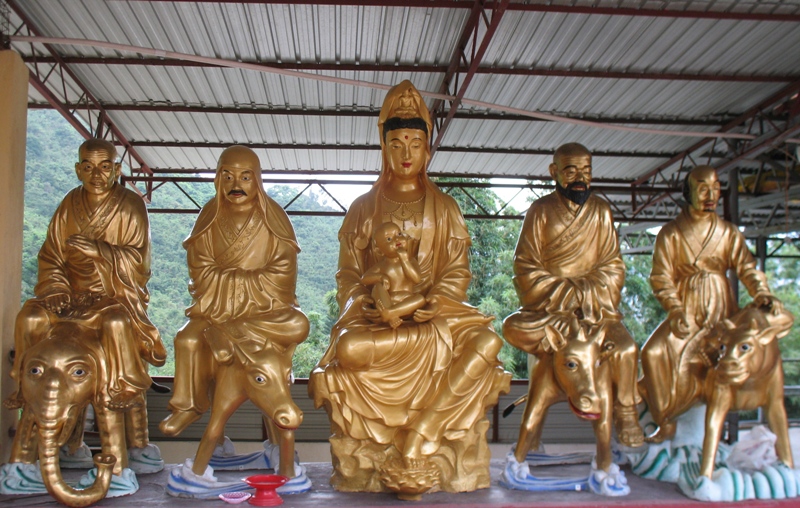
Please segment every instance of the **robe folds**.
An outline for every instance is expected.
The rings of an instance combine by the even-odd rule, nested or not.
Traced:
[[[688,409],[684,403],[694,403],[693,395],[705,380],[696,374],[704,368],[708,359],[702,349],[709,331],[724,319],[729,318],[738,311],[738,303],[727,275],[728,270],[733,269],[752,297],[771,294],[764,274],[756,269],[756,262],[746,245],[744,237],[734,225],[712,214],[708,221],[695,219],[686,208],[674,219],[661,228],[656,240],[650,282],[655,296],[667,312],[683,312],[688,328],[688,336],[680,337],[673,333],[671,321],[669,317],[660,324],[647,340],[641,350],[643,382],[647,388],[649,408],[659,426],[674,422],[677,417]]]
[[[468,261],[468,251],[471,241],[463,218],[455,201],[425,179],[426,193],[419,237],[409,241],[416,247],[421,277],[414,291],[429,298],[436,296],[441,306],[439,314],[429,321],[421,323],[407,320],[394,331],[386,324],[372,323],[362,315],[362,300],[370,295],[370,289],[361,283],[361,276],[378,260],[370,245],[373,229],[385,219],[381,209],[381,182],[353,202],[345,218],[339,234],[340,248],[339,269],[336,275],[340,316],[332,330],[329,348],[312,374],[309,389],[317,406],[328,405],[331,420],[351,438],[389,444],[399,429],[413,429],[432,443],[440,438],[456,439],[483,417],[487,398],[496,396],[501,384],[508,390],[508,380],[496,358],[487,359],[493,366],[480,374],[469,387],[460,390],[458,399],[444,407],[431,407],[431,403],[444,385],[450,382],[449,369],[477,333],[492,332],[490,325],[492,319],[466,303],[466,293],[471,277]],[[340,365],[336,356],[337,340],[348,331],[392,332],[396,340],[395,348],[382,358],[376,358],[367,370],[353,370]],[[434,411],[438,416],[415,426],[415,417],[423,411]]]
[[[593,195],[575,212],[569,208],[564,197],[554,192],[535,201],[527,212],[515,252],[514,282],[521,304],[520,310],[507,318],[504,327],[505,338],[513,345],[531,354],[538,354],[546,325],[550,324],[566,334],[568,321],[573,318],[576,308],[582,311],[584,321],[589,324],[620,322],[621,316],[617,309],[625,275],[625,268],[620,254],[617,235],[609,205],[603,200]]]
[[[664,226],[658,234],[653,257],[653,265],[650,280],[655,296],[666,310],[680,309],[686,313],[688,319],[701,328],[711,328],[720,321],[733,315],[739,309],[726,274],[728,269],[733,269],[752,296],[770,294],[765,274],[757,269],[755,260],[747,247],[744,237],[734,225],[713,214],[710,232],[704,237],[699,237],[688,211],[684,210],[678,217]]]
[[[117,184],[106,199],[93,214],[89,212],[85,199],[85,191],[82,186],[71,190],[57,208],[49,226],[47,236],[38,256],[38,282],[34,290],[37,302],[55,294],[69,294],[74,307],[66,315],[73,319],[94,321],[96,317],[113,308],[123,310],[130,319],[137,348],[141,357],[155,367],[165,364],[166,352],[158,331],[146,314],[149,296],[146,285],[151,275],[150,230],[145,204],[137,194]],[[83,235],[97,242],[101,259],[92,259],[67,245],[66,240],[73,235]]]
[[[184,243],[191,280],[188,288],[193,302],[186,311],[187,318],[202,320],[221,327],[248,353],[257,353],[269,343],[285,347],[302,342],[307,336],[308,320],[298,308],[295,292],[297,275],[296,260],[299,249],[290,226],[286,236],[278,236],[268,225],[271,216],[278,214],[285,219],[285,212],[270,199],[267,207],[256,206],[241,229],[237,231],[224,210],[219,211],[213,221],[206,225],[203,214],[216,207],[213,199],[204,208],[192,234]]]

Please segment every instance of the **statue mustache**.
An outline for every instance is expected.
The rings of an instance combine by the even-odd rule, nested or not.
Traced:
[[[228,194],[229,196],[234,195],[240,195],[247,196],[246,192],[240,189],[232,189],[232,190],[228,192]]]

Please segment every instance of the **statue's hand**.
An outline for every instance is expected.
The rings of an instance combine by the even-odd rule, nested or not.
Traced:
[[[362,300],[362,313],[366,319],[374,323],[383,323],[383,320],[380,311],[374,306],[375,302],[372,298],[368,296],[364,296]]]
[[[58,314],[63,310],[69,308],[71,302],[71,298],[69,294],[56,294],[45,297],[43,303],[44,307],[50,312]]]
[[[96,259],[101,257],[97,241],[82,235],[72,235],[66,240],[67,245],[77,250],[90,258]]]
[[[760,294],[755,297],[754,301],[755,305],[759,308],[765,308],[769,309],[772,315],[779,315],[783,310],[783,305],[781,301],[771,294]]]
[[[415,311],[413,317],[414,321],[419,322],[419,323],[428,321],[437,315],[441,309],[441,305],[437,299],[433,298],[427,300],[426,306],[422,308]]]
[[[669,313],[668,319],[672,333],[677,337],[682,339],[688,337],[690,330],[686,315],[682,310],[674,310]]]

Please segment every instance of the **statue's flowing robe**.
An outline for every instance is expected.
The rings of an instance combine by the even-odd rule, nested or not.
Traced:
[[[371,323],[362,315],[362,301],[371,291],[361,283],[361,276],[376,263],[376,255],[370,247],[372,231],[382,219],[379,184],[352,204],[345,218],[339,234],[340,250],[337,280],[340,315],[331,332],[331,344],[312,375],[310,390],[317,406],[328,404],[332,421],[351,438],[372,440],[382,444],[390,443],[398,429],[412,428],[432,442],[442,435],[451,439],[471,427],[483,415],[485,398],[497,395],[498,383],[506,379],[490,368],[471,385],[450,408],[428,408],[441,385],[448,382],[447,370],[477,330],[490,330],[491,319],[466,303],[466,291],[471,278],[468,261],[468,251],[471,241],[460,210],[453,199],[428,182],[417,254],[422,279],[414,291],[429,297],[437,296],[442,309],[434,319],[423,323],[407,321],[394,331],[396,337],[409,339],[398,341],[394,350],[383,358],[376,358],[368,370],[351,370],[340,365],[336,357],[337,340],[347,331],[371,331],[390,330],[388,325]],[[414,418],[424,409],[437,411],[436,430],[424,424],[414,427]]]
[[[655,296],[667,311],[680,310],[684,312],[689,329],[688,337],[678,337],[673,334],[669,318],[662,322],[650,336],[642,348],[642,364],[651,410],[659,425],[682,414],[688,408],[681,404],[694,402],[692,395],[705,380],[696,376],[695,366],[704,369],[705,358],[702,351],[703,340],[711,329],[724,319],[730,317],[739,310],[727,273],[732,268],[752,296],[770,294],[765,275],[756,269],[756,262],[746,245],[744,237],[734,225],[721,219],[714,213],[709,222],[699,222],[692,218],[689,211],[684,209],[679,216],[661,228],[656,240],[650,281]]]
[[[535,201],[527,212],[515,252],[514,282],[522,308],[507,319],[504,328],[506,338],[512,345],[532,354],[537,354],[546,324],[553,325],[563,333],[567,333],[566,324],[573,316],[567,306],[579,304],[586,324],[618,323],[622,318],[617,309],[625,276],[625,268],[620,254],[617,235],[609,205],[605,201],[593,195],[575,212],[570,209],[564,197],[554,192]]]
[[[117,184],[103,203],[91,214],[87,205],[83,187],[78,187],[69,192],[57,208],[49,226],[47,236],[38,256],[38,282],[34,290],[37,301],[56,294],[70,294],[74,308],[67,317],[92,320],[112,307],[121,308],[129,315],[141,358],[156,366],[164,365],[166,358],[166,352],[157,329],[145,314],[150,297],[146,285],[150,277],[150,236],[149,223],[144,202],[137,194]],[[101,259],[92,259],[67,245],[66,240],[73,235],[82,235],[97,241]]]
[[[723,319],[732,316],[739,308],[726,273],[728,269],[733,269],[751,295],[770,294],[766,278],[763,272],[757,270],[756,262],[746,245],[744,237],[734,225],[713,215],[710,229],[707,235],[700,237],[688,211],[684,210],[677,218],[662,227],[657,237],[650,280],[655,296],[666,310],[681,309],[699,328],[711,328]]]
[[[297,245],[293,238],[278,236],[267,227],[267,216],[256,206],[244,226],[238,232],[223,210],[217,214],[215,221],[204,225],[203,214],[217,205],[212,201],[205,206],[195,228],[203,228],[199,234],[194,234],[185,243],[191,280],[189,290],[193,301],[185,314],[191,319],[203,319],[213,325],[219,325],[247,352],[255,353],[263,349],[268,342],[285,348],[305,340],[308,330],[308,320],[298,308],[295,293],[297,274]],[[285,217],[285,212],[279,210],[279,214]]]

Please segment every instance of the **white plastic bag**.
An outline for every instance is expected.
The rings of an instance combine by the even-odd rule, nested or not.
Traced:
[[[759,425],[754,427],[746,438],[738,442],[734,445],[730,455],[727,460],[727,464],[729,468],[736,469],[747,473],[751,473],[762,470],[767,466],[775,464],[778,460],[775,450],[775,446],[777,438],[766,426]]]

